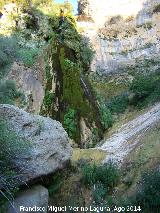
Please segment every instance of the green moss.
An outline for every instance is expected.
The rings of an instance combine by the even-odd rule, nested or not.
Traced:
[[[66,101],[73,107],[73,106],[78,107],[83,103],[82,90],[80,84],[80,73],[78,65],[69,60],[70,59],[65,58],[64,49],[65,48],[61,48],[60,53],[60,61],[61,67],[63,74],[63,100]]]
[[[79,62],[75,63],[67,58],[66,59],[65,53],[65,49],[62,47],[60,50],[60,55],[59,57],[62,74],[62,89],[61,100],[64,104],[68,106],[67,109],[69,108],[76,109],[76,114],[74,117],[74,125],[69,126],[73,123],[72,121],[68,126],[66,125],[66,121],[68,121],[68,115],[66,110],[66,113],[61,112],[62,117],[61,117],[65,127],[70,137],[76,140],[77,141],[78,140],[80,136],[79,127],[79,121],[80,117],[86,117],[91,118],[93,114],[93,110],[91,108],[89,104],[84,97],[84,93],[81,87],[80,80],[80,67]],[[75,119],[76,118],[77,118],[77,122]]]
[[[68,103],[73,108],[78,110],[81,116],[85,116],[86,115],[90,112],[90,108],[88,103],[86,101],[83,96],[84,96],[83,91],[81,87],[80,80],[80,67],[78,63],[75,63],[65,57],[64,48],[61,48],[60,53],[60,63],[63,75],[63,93],[62,100]]]

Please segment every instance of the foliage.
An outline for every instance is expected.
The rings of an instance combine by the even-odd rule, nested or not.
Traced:
[[[93,128],[92,131],[92,147],[93,147],[98,143],[97,138],[98,140],[98,128]],[[90,148],[91,148],[91,147],[90,146]]]
[[[135,95],[132,101],[132,104],[140,106],[143,106],[149,103],[153,103],[156,101],[160,100],[160,77],[159,73],[154,73],[156,74],[144,75],[136,77],[131,85],[130,89]]]
[[[141,183],[140,188],[136,196],[136,203],[139,205],[143,206],[145,210],[148,210],[148,212],[154,211],[152,212],[158,212],[158,208],[160,211],[160,180],[160,172],[157,168],[157,170],[145,173],[146,174],[143,174]]]
[[[17,54],[18,58],[22,61],[23,61],[23,62],[25,65],[30,67],[31,66],[34,64],[36,56],[38,55],[38,49],[36,48],[32,49],[19,49],[19,50]]]
[[[19,6],[20,6],[24,8],[28,8],[31,4],[31,0],[11,0],[13,1],[9,0],[1,0],[0,5],[0,9],[2,9],[3,8],[5,4],[12,3],[16,3],[18,7]]]
[[[89,66],[93,59],[95,51],[94,53],[93,47],[88,44],[82,43],[81,45],[81,49],[80,53],[82,62],[84,68],[89,68]]]
[[[131,90],[135,93],[138,99],[142,99],[148,96],[153,90],[155,86],[155,82],[156,83],[153,78],[154,77],[150,76],[146,75],[148,76],[140,76],[135,79],[131,86]]]
[[[17,48],[17,43],[16,45],[17,40],[16,37],[12,36],[14,37],[4,37],[0,36],[0,67],[1,67],[9,63],[13,60],[16,55],[15,55]]]
[[[104,185],[105,184],[103,184],[100,182],[96,183],[92,188],[92,192],[93,200],[97,203],[103,202],[102,201],[105,197],[107,193],[107,191]]]
[[[153,10],[153,13],[159,13],[160,11],[160,4],[157,4]]]
[[[100,166],[98,166],[95,164],[87,164],[87,163],[83,166],[82,171],[83,176],[83,180],[85,184],[90,186],[91,187],[92,195],[93,198],[96,203],[101,203],[106,196],[109,191],[111,190],[118,184],[120,175],[119,176],[119,171],[116,165],[111,162],[108,163]]]
[[[90,185],[90,186],[96,183],[97,179],[96,181],[96,174],[97,168],[96,164],[90,165],[85,164],[82,170],[83,174],[83,179],[85,184]]]
[[[15,36],[9,37],[4,37],[0,36],[0,79],[2,79],[6,73],[7,73],[8,69],[15,58],[16,58],[17,44],[16,45],[17,40]]]
[[[114,16],[110,18],[109,23],[110,24],[116,24],[124,19],[123,18],[121,15],[116,15],[118,16]]]
[[[0,51],[0,67],[2,67],[6,65],[7,63],[8,65],[8,58],[6,54],[1,50]]]
[[[15,100],[19,98],[20,98],[22,102],[23,98],[23,97],[22,93],[17,90],[15,82],[10,80],[7,80],[3,82],[1,80],[0,85],[0,104],[14,104]]]
[[[65,0],[63,4],[60,4],[60,7],[65,11],[65,15],[69,16],[67,15],[72,14],[73,10],[73,7],[71,3],[67,0]]]
[[[43,103],[44,103],[44,105],[47,109],[48,112],[49,107],[50,109],[53,103],[55,98],[55,94],[52,92],[46,91]]]
[[[107,104],[108,108],[109,109],[111,113],[123,113],[126,109],[129,103],[128,96],[129,95],[125,93],[118,96],[114,96],[116,97],[111,98]]]
[[[0,3],[0,10],[3,9],[3,8],[5,4],[10,2],[10,0],[1,0]]]
[[[97,97],[99,101],[99,108],[101,120],[101,122],[104,128],[107,129],[111,127],[112,127],[113,121],[112,115],[109,109],[105,103],[104,99],[98,95]]]
[[[119,172],[116,165],[111,162],[107,163],[102,166],[98,166],[95,164],[92,165],[88,164],[85,165],[82,170],[83,174],[83,179],[85,184],[92,186],[93,184],[100,183],[104,184],[107,189],[111,189],[118,183],[119,179]]]
[[[70,106],[74,106],[77,108],[81,105],[83,101],[82,94],[82,90],[80,84],[80,73],[78,65],[69,60],[64,58],[64,52],[61,52],[61,54],[60,61],[63,73],[63,98],[68,102],[72,105]]]
[[[160,194],[160,172],[158,169],[154,169],[154,170],[143,173],[140,181],[138,184],[138,188],[134,195],[133,195],[122,200],[120,200],[121,206],[140,206],[144,213],[152,212],[157,213],[159,213],[160,209],[160,198],[159,200]]]
[[[113,121],[112,115],[105,105],[101,105],[100,108],[100,110],[101,122],[104,128],[107,129],[111,127],[112,127]]]
[[[1,117],[0,122],[0,175],[0,183],[2,187],[3,189],[4,187],[4,193],[7,198],[10,199],[12,198],[12,193],[14,193],[17,189],[16,182],[17,180],[15,176],[16,174],[13,161],[16,157],[18,155],[19,158],[24,156],[23,155],[27,152],[27,143],[21,139],[20,138],[15,132],[11,130],[11,126],[3,119]]]
[[[33,5],[37,6],[42,4],[43,6],[47,5],[46,6],[52,3],[52,0],[32,0],[33,4]]]
[[[64,127],[67,132],[69,136],[69,137],[74,138],[75,134],[76,136],[77,127],[76,112],[75,110],[70,108],[64,116],[64,122],[63,120]]]

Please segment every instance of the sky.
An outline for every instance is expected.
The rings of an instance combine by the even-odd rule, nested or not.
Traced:
[[[74,9],[74,12],[76,15],[77,11],[77,3],[78,5],[77,0],[69,0],[69,2],[73,5]],[[60,3],[64,3],[64,0],[56,0],[56,2]]]

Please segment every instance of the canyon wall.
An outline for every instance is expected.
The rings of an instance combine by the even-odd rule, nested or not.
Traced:
[[[124,0],[120,1],[116,0],[102,0],[100,4],[98,0],[81,0],[79,3],[79,19],[78,25],[84,37],[89,41],[90,41],[95,51],[95,57],[93,61],[91,66],[91,70],[98,73],[103,75],[107,75],[112,72],[119,72],[129,66],[135,66],[138,60],[152,60],[156,58],[160,55],[160,0]],[[87,19],[84,17],[90,17]],[[90,20],[92,21],[85,21]]]

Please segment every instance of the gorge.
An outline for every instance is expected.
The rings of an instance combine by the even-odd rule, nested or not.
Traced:
[[[67,207],[85,207],[89,213],[89,207],[97,212],[106,212],[97,210],[101,207],[108,206],[112,213],[116,206],[123,206],[127,212],[127,206],[136,206],[143,212],[159,212],[160,200],[160,171],[159,167],[160,159],[160,104],[160,0],[100,0],[78,0],[78,15],[73,15],[72,5],[67,1],[61,4],[51,0],[21,0],[7,1],[3,0],[0,4],[0,43],[0,170],[0,213],[8,213],[20,212],[20,206],[32,207],[36,206],[44,208],[44,212],[53,212],[46,206],[66,206],[66,212],[75,212]],[[61,24],[59,10],[64,9],[65,17]]]

